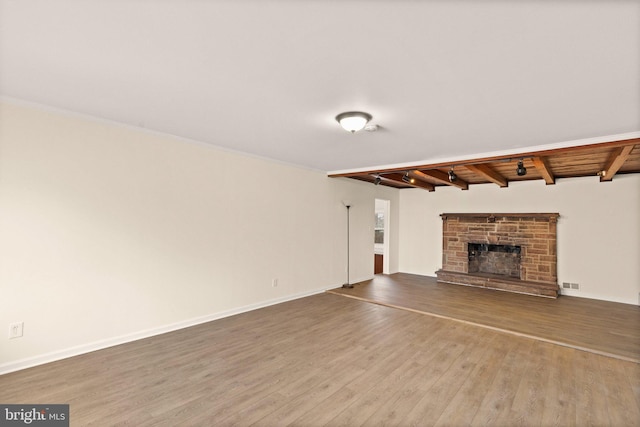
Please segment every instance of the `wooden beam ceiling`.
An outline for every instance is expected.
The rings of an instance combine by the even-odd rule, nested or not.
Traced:
[[[620,147],[616,148],[611,154],[607,162],[600,175],[600,181],[611,181],[616,173],[617,173],[626,161],[633,150],[634,146],[628,145],[629,146]]]
[[[418,171],[414,171],[410,172],[410,174],[413,178],[417,178],[421,183],[421,185],[428,189],[430,191],[435,191],[435,187],[432,183],[428,182],[427,178],[422,172]]]
[[[534,165],[545,181],[547,185],[551,185],[555,184],[555,178],[547,161],[545,157],[533,157],[532,161]]]
[[[462,179],[458,178],[454,181],[450,181],[448,174],[439,170],[435,169],[433,170],[423,170],[425,171],[414,170],[411,172],[415,175],[421,176],[426,180],[433,180],[441,184],[457,187],[463,190],[468,190],[468,183]]]
[[[403,180],[404,174],[400,173],[392,173],[390,174],[386,174],[380,176],[383,182],[386,180],[391,181],[415,188],[420,188],[424,189],[428,191],[435,191],[435,187],[431,184],[422,181],[417,179],[413,178],[413,181],[407,182]]]
[[[519,181],[542,180],[548,185],[554,185],[557,179],[581,177],[598,176],[602,182],[611,181],[616,175],[634,173],[640,173],[640,138],[613,141],[595,144],[506,155],[465,160],[458,162],[453,162],[418,165],[408,168],[387,168],[329,175],[333,177],[347,177],[372,183],[379,175],[381,184],[401,189],[406,188],[419,188],[434,192],[438,187],[451,186],[465,190],[473,185],[490,183],[506,188],[510,182]],[[523,158],[528,172],[523,176],[516,174],[516,163]],[[448,172],[453,169],[458,178],[450,182]],[[415,181],[408,183],[402,179],[407,173]]]
[[[502,187],[508,187],[508,180],[503,176],[486,164],[478,164],[476,165],[466,165],[465,168],[476,174],[481,176],[490,181]]]

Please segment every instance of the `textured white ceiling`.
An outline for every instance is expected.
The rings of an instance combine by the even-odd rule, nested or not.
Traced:
[[[158,131],[319,170],[332,171],[400,163],[433,161],[558,143],[640,130],[640,1],[575,0],[535,1],[261,0],[0,0],[0,95]],[[349,134],[339,128],[334,115],[347,110],[368,111],[382,128],[377,132]]]

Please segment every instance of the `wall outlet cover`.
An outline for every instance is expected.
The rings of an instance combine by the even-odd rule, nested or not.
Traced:
[[[9,339],[18,338],[23,336],[24,324],[24,322],[13,322],[15,323],[10,323],[9,328]]]

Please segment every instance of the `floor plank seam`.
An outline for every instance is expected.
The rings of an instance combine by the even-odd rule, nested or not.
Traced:
[[[519,332],[474,322],[430,312],[378,301],[366,298],[345,294],[341,292],[336,292],[332,290],[328,290],[324,292],[331,294],[349,298],[369,303],[387,307],[416,313],[453,321],[511,335],[521,337],[527,338],[573,349],[629,362],[640,364],[640,359],[633,358],[586,347],[574,345],[569,343],[553,340],[538,336]]]

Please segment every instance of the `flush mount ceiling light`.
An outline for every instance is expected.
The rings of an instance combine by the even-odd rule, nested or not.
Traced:
[[[336,119],[345,130],[352,133],[362,130],[365,126],[372,118],[370,114],[363,112],[354,111],[350,112],[345,112],[340,114],[336,116]]]
[[[518,176],[525,176],[527,173],[527,169],[524,167],[523,160],[520,160],[517,165],[517,167],[516,171]]]

